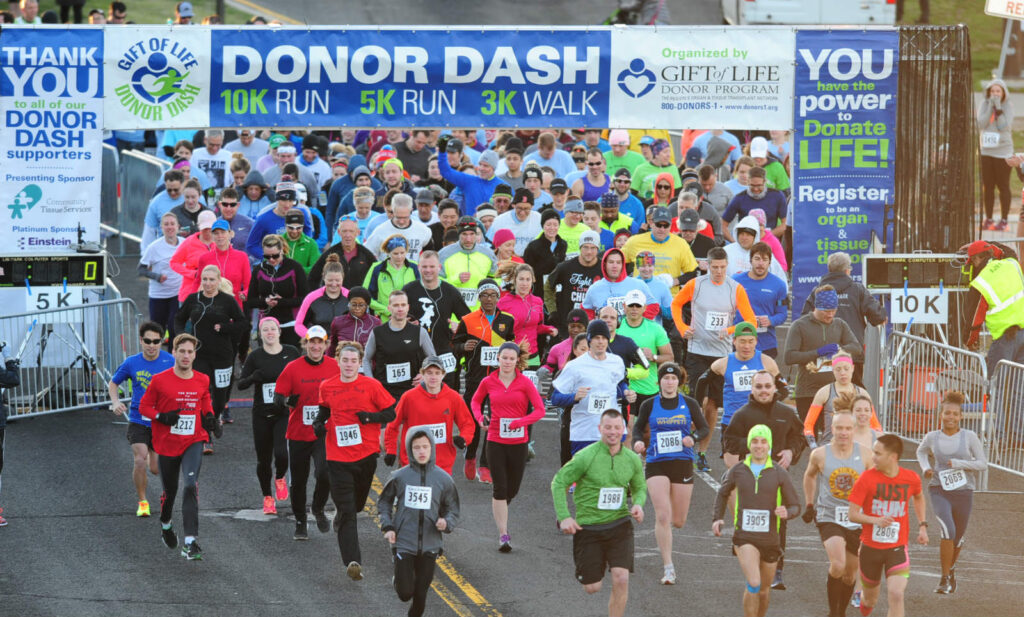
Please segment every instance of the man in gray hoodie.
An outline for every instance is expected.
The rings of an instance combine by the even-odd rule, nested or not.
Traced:
[[[382,532],[392,547],[395,568],[394,585],[399,598],[404,602],[413,599],[407,615],[417,617],[424,614],[426,597],[432,582],[436,560],[442,552],[442,534],[451,532],[458,521],[460,509],[458,492],[450,475],[435,464],[435,442],[430,427],[413,427],[406,434],[406,452],[411,453],[408,465],[395,471],[383,488],[378,503]]]

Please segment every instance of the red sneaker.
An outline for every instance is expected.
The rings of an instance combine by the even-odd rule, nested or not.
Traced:
[[[276,503],[273,497],[269,496],[265,496],[263,503],[263,513],[266,515],[277,515]]]
[[[475,459],[466,459],[464,468],[464,472],[466,479],[471,481],[476,479],[476,475],[477,471]]]
[[[4,517],[2,515],[3,510],[4,509],[0,508],[0,527],[8,525],[8,523]]]
[[[481,482],[487,484],[491,484],[493,483],[491,475],[488,468],[484,467],[480,467],[478,471],[477,479]]]
[[[285,478],[279,478],[275,480],[276,499],[280,501],[284,501],[288,499],[289,495],[288,487],[287,482]]]

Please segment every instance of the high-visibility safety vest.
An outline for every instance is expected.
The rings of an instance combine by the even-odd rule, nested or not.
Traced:
[[[1010,326],[1024,327],[1024,275],[1017,260],[1007,258],[1000,260],[990,260],[986,266],[975,278],[970,285],[983,296],[989,307],[985,317],[986,324],[994,340],[999,339]]]

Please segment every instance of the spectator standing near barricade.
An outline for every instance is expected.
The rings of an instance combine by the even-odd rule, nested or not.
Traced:
[[[979,107],[977,122],[981,140],[980,161],[982,181],[982,198],[986,218],[982,225],[984,230],[1008,231],[1008,219],[1011,202],[1010,185],[1009,181],[1014,153],[1012,135],[1012,127],[1014,119],[1014,110],[1012,102],[1007,100],[1008,90],[1005,82],[1000,79],[993,79],[984,89],[984,98]],[[997,223],[993,218],[996,189],[999,193],[1000,203],[1000,219]]]
[[[866,325],[879,326],[886,323],[886,311],[879,301],[873,297],[864,285],[851,279],[852,267],[850,255],[844,252],[837,252],[829,255],[827,263],[828,273],[820,280],[820,285],[830,285],[835,289],[839,303],[836,315],[848,325],[859,343],[863,346],[865,342],[865,333]],[[862,359],[855,362],[854,383],[863,386],[863,373],[864,363]],[[816,292],[811,292],[804,304],[801,315],[813,312]]]

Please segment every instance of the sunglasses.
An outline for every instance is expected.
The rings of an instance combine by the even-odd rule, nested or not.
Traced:
[[[182,191],[180,190],[182,189],[166,188],[166,192],[170,195],[178,194]]]
[[[220,205],[222,207],[238,207],[239,203],[240,202],[221,202]]]
[[[657,223],[656,222],[655,227],[660,228],[669,228],[671,224],[667,223]]]
[[[588,162],[587,165],[591,167],[598,167],[600,166],[604,163],[600,161],[596,161],[598,162]]]
[[[277,253],[273,254],[265,253],[263,257],[267,260],[274,260],[278,259],[282,257],[282,253]]]
[[[157,339],[156,339],[145,338],[141,339],[144,344],[151,345],[158,345],[162,343],[162,339],[157,338]]]
[[[624,184],[628,184],[631,182],[630,179],[616,179],[615,182],[618,183]]]
[[[657,184],[657,189],[662,190],[670,190],[672,186],[663,184],[659,184],[658,186]]]

